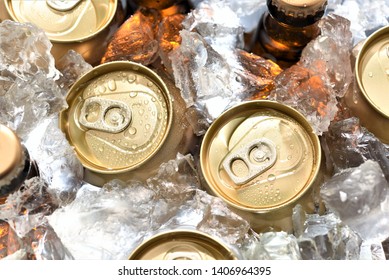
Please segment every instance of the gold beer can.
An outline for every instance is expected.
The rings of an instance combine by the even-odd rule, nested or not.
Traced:
[[[159,233],[146,240],[136,248],[134,250],[129,257],[129,260],[236,260],[241,258],[239,253],[225,244],[221,241],[207,234],[197,230],[179,229]]]
[[[200,159],[201,170],[208,190],[225,201],[240,215],[248,220],[255,231],[260,232],[271,230],[292,231],[292,209],[297,204],[301,204],[307,212],[314,212],[315,204],[311,197],[315,180],[319,174],[321,162],[321,149],[319,139],[304,116],[291,107],[272,101],[250,101],[242,103],[227,110],[215,120],[207,131],[201,144]]]
[[[24,23],[29,22],[44,30],[53,45],[51,52],[57,61],[71,49],[81,54],[87,62],[93,65],[98,65],[106,49],[109,40],[115,31],[125,19],[125,11],[121,0],[13,0],[0,0],[0,20],[10,19],[14,21]]]
[[[180,91],[169,90],[164,80],[151,69],[140,64],[127,61],[117,61],[100,65],[83,75],[70,89],[67,96],[67,102],[69,107],[60,113],[60,126],[70,143],[75,149],[77,155],[85,168],[84,180],[94,185],[100,186],[112,179],[120,179],[124,180],[135,179],[146,180],[163,162],[176,158],[177,152],[184,153],[188,152],[189,142],[193,134],[190,125],[186,124],[184,101],[179,97]]]
[[[389,25],[378,30],[368,37],[362,46],[357,56],[355,64],[355,73],[358,86],[354,93],[350,91],[345,97],[346,104],[351,110],[360,120],[361,124],[365,127],[384,143],[389,144],[389,53]]]

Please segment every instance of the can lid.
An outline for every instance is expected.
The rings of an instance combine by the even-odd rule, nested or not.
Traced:
[[[22,146],[18,137],[13,131],[4,125],[0,124],[0,183],[4,180],[8,181],[12,180],[14,175],[16,176],[17,172],[20,168],[20,166],[24,166],[23,159],[23,151]]]
[[[207,183],[213,192],[234,207],[248,212],[263,213],[284,207],[297,201],[311,186],[319,171],[321,159],[321,152],[319,140],[306,119],[297,111],[285,105],[271,101],[250,101],[238,105],[229,109],[215,120],[205,134],[200,151],[200,163],[202,172]]]
[[[238,259],[232,250],[222,243],[209,235],[196,230],[188,230],[173,230],[160,233],[153,236],[141,244],[133,251],[129,257],[129,260],[234,260]]]
[[[386,117],[389,117],[389,36],[389,25],[378,30],[368,37],[364,43],[357,57],[356,64],[356,76],[359,87],[367,100],[373,108]]]
[[[54,42],[75,42],[84,41],[94,36],[107,27],[113,19],[117,8],[117,0],[93,0],[89,1],[75,0],[47,0],[39,1],[17,0],[5,0],[7,10],[13,20],[19,22],[30,22],[34,24],[45,31],[49,39]]]
[[[327,2],[326,0],[268,0],[267,3],[270,13],[279,20],[283,22],[297,26],[304,26],[312,24],[317,21],[323,16]]]
[[[170,130],[173,116],[172,100],[166,85],[158,75],[148,68],[140,64],[126,61],[117,61],[100,65],[83,75],[72,87],[69,91],[67,97],[68,108],[60,113],[60,127],[75,150],[79,159],[86,168],[100,174],[117,174],[133,170],[152,158],[157,151],[161,148]]]

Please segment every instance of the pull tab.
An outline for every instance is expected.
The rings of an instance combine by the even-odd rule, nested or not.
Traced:
[[[85,100],[80,113],[79,121],[84,127],[101,131],[112,133],[118,133],[122,131],[129,126],[132,116],[131,111],[127,104],[123,102],[115,100],[104,99],[97,97],[93,97]]]
[[[59,11],[63,12],[68,11],[72,9],[79,4],[82,0],[46,0],[47,5],[53,9]]]
[[[275,145],[269,140],[264,138],[260,138],[246,144],[246,146],[226,156],[222,164],[225,170],[229,176],[236,185],[241,185],[246,183],[267,170],[273,166],[277,158]]]

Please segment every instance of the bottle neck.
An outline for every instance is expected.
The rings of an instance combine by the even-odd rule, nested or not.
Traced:
[[[296,10],[292,12],[288,12],[284,9],[274,4],[272,0],[267,0],[267,5],[269,12],[274,18],[280,22],[295,27],[303,27],[311,25],[315,23],[321,19],[324,14],[326,5],[327,5],[327,1],[324,2],[322,7],[318,9],[312,13],[306,13],[303,6],[300,11]]]
[[[28,179],[38,175],[38,171],[35,164],[30,158],[29,154],[26,148],[23,146],[24,165],[20,167],[11,179],[10,181],[2,185],[0,185],[0,203],[3,199],[3,204],[4,202],[6,197],[11,193],[12,193],[20,188],[24,181]]]

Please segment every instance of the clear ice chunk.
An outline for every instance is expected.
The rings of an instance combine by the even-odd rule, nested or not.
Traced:
[[[52,47],[53,46],[43,30],[29,23],[20,23],[8,20],[5,20],[0,23],[0,77],[5,73],[13,77],[17,77],[21,78],[25,76],[32,76],[38,74],[42,74],[48,78],[54,79],[58,77],[58,72],[55,67],[55,62],[53,57],[50,52]]]
[[[324,202],[329,209],[338,215],[341,220],[361,236],[364,241],[368,241],[372,240],[382,242],[389,237],[389,199],[388,184],[378,163],[371,160],[368,160],[358,167],[346,169],[335,175],[321,186],[321,193]]]
[[[379,244],[368,242],[370,241],[365,241],[367,242],[363,242],[361,246],[360,259],[363,260],[384,260],[386,259],[384,249],[382,244],[380,242]]]
[[[186,19],[182,23],[185,29],[191,32],[197,32],[217,53],[224,53],[228,61],[228,50],[231,50],[236,47],[239,48],[244,48],[243,32],[243,28],[236,13],[222,1],[202,2],[197,8],[187,15]]]
[[[132,248],[131,246],[133,242],[140,239],[142,235],[151,230],[150,225],[150,216],[153,211],[153,207],[152,202],[154,198],[154,192],[145,188],[141,185],[134,185],[129,188],[123,182],[112,182],[109,188],[99,188],[89,185],[84,185],[77,194],[77,198],[70,204],[55,211],[52,215],[48,217],[49,223],[53,228],[75,259],[127,259]]]
[[[232,246],[241,247],[244,242],[249,236],[250,228],[249,223],[233,212],[228,207],[221,199],[210,195],[207,192],[197,189],[193,197],[185,202],[175,216],[166,223],[163,227],[166,228],[191,227],[207,233],[211,235],[219,238]]]
[[[266,99],[269,94],[275,87],[275,77],[281,73],[282,69],[275,63],[270,60],[265,59],[255,54],[244,51],[245,50],[236,49],[235,54],[240,65],[234,70],[238,75],[237,79],[240,81],[243,87],[243,91],[247,97],[247,99]]]
[[[67,106],[65,100],[64,93],[52,79],[47,79],[45,73],[38,73],[33,76],[20,78],[18,77],[4,95],[0,95],[0,121],[15,131],[24,142],[28,139],[31,132],[40,122],[47,118],[54,116]]]
[[[266,0],[258,0],[254,1],[250,0],[208,0],[207,2],[213,3],[217,3],[222,6],[231,8],[231,10],[235,12],[239,20],[240,25],[243,27],[245,32],[247,33],[251,32],[256,29],[261,15],[266,9]],[[202,1],[191,0],[192,5],[197,8]]]
[[[155,177],[149,178],[146,182],[136,181],[125,182],[114,180],[99,188],[89,185],[84,185],[79,191],[75,200],[64,207],[57,210],[48,218],[51,225],[75,259],[127,259],[131,251],[145,238],[162,229],[170,229],[185,226],[190,226],[219,237],[234,244],[242,240],[249,230],[247,222],[229,210],[226,204],[198,189],[199,183],[192,156],[186,156],[178,155],[176,160],[172,160],[161,165],[159,172]]]
[[[302,259],[319,260],[354,260],[359,259],[360,246],[362,241],[356,232],[346,225],[333,213],[329,213],[325,215],[313,214],[306,214],[302,209],[301,205],[297,205],[293,210],[293,217],[294,235],[297,237]]]
[[[78,53],[73,50],[69,50],[66,55],[60,58],[56,63],[56,67],[61,73],[60,77],[57,81],[57,84],[64,90],[68,91],[74,83],[80,76],[89,71],[93,68],[90,64],[86,62],[82,55]]]
[[[48,117],[55,115],[61,110],[66,107],[65,96],[66,93],[59,88],[55,81],[59,76],[59,72],[54,65],[54,59],[50,52],[52,46],[48,38],[42,30],[28,23],[23,24],[5,20],[0,25],[0,121],[15,131],[23,141],[27,140],[31,131],[37,126],[39,122]]]
[[[226,60],[217,52],[197,33],[183,29],[180,33],[182,40],[180,47],[169,54],[172,63],[176,86],[181,90],[181,93],[188,107],[192,107],[195,103],[208,114],[210,118],[214,118],[222,112],[228,104],[231,99],[237,91],[233,89],[240,86],[236,79],[236,75],[232,71]],[[208,106],[208,101],[216,99],[217,106]],[[219,101],[222,101],[221,105]]]
[[[6,203],[0,206],[0,219],[7,220],[8,222],[12,222],[13,227],[18,236],[23,237],[33,229],[45,223],[45,216],[54,212],[59,207],[59,202],[55,195],[48,187],[45,181],[39,177],[34,177],[24,182],[19,191],[14,192],[7,197]]]
[[[350,57],[353,44],[352,43],[352,34],[350,31],[350,21],[342,17],[335,14],[329,14],[319,21],[320,34],[319,37],[309,43],[303,50],[299,64],[305,67],[316,71],[321,77],[327,88],[332,90],[337,97],[343,97],[347,91],[352,81],[353,76]]]
[[[327,130],[330,123],[335,117],[337,112],[337,97],[341,97],[347,92],[348,88],[352,81],[352,74],[350,56],[352,44],[351,40],[352,38],[349,28],[350,22],[346,19],[336,15],[331,14],[323,18],[319,23],[321,34],[314,40],[309,43],[303,51],[299,62],[284,71],[275,78],[276,88],[271,93],[269,98],[293,107],[302,113],[308,120],[311,124],[316,134],[320,135]]]
[[[158,42],[156,36],[156,30],[160,16],[157,11],[150,9],[138,9],[132,16],[123,23],[115,33],[107,48],[106,52],[102,58],[101,63],[104,63],[112,61],[124,60],[128,60],[146,65],[146,66],[152,63],[158,56]]]
[[[39,177],[34,177],[25,181],[20,190],[8,196],[6,203],[0,206],[0,258],[7,256],[14,259],[29,259],[52,260],[73,259],[71,255],[53,230],[47,223],[46,217],[55,211],[59,207],[59,202],[53,192],[48,189],[44,180]]]
[[[77,192],[81,187],[83,183],[83,167],[76,154],[73,147],[71,147],[65,135],[60,129],[58,116],[48,118],[38,126],[33,136],[35,139],[30,139],[27,146],[29,149],[31,156],[38,165],[40,176],[47,184],[50,190],[53,191],[59,200],[61,205],[66,204],[73,200]]]
[[[261,95],[261,92],[269,92],[274,86],[273,78],[282,71],[276,64],[239,49],[243,47],[243,30],[236,15],[229,7],[215,2],[204,2],[189,14],[183,22],[184,29],[180,30],[181,45],[169,54],[172,64],[176,86],[180,89],[188,108],[194,106],[197,110],[202,111],[206,121],[211,121],[217,117],[227,108],[255,94]],[[231,15],[228,21],[226,21],[226,15]]]
[[[284,232],[267,232],[259,234],[258,241],[253,240],[246,245],[242,248],[243,255],[246,259],[251,260],[301,260],[301,256],[297,240],[295,236]]]
[[[340,16],[347,18],[351,23],[350,29],[353,35],[353,41],[354,45],[363,40],[373,32],[379,28],[389,24],[389,20],[388,16],[389,12],[389,0],[333,0],[328,2],[327,13],[334,13]]]
[[[354,117],[346,119],[337,122],[333,122],[330,126],[328,131],[323,134],[321,141],[323,149],[325,153],[326,163],[330,172],[337,173],[344,169],[361,166],[359,165],[368,160],[374,160],[379,164],[387,180],[389,180],[389,160],[387,156],[387,150],[384,144],[365,128],[361,126],[358,119]]]
[[[46,223],[36,228],[32,229],[23,239],[27,253],[27,258],[35,260],[73,260],[74,258],[70,253],[67,248],[65,248],[58,236],[51,227]]]

